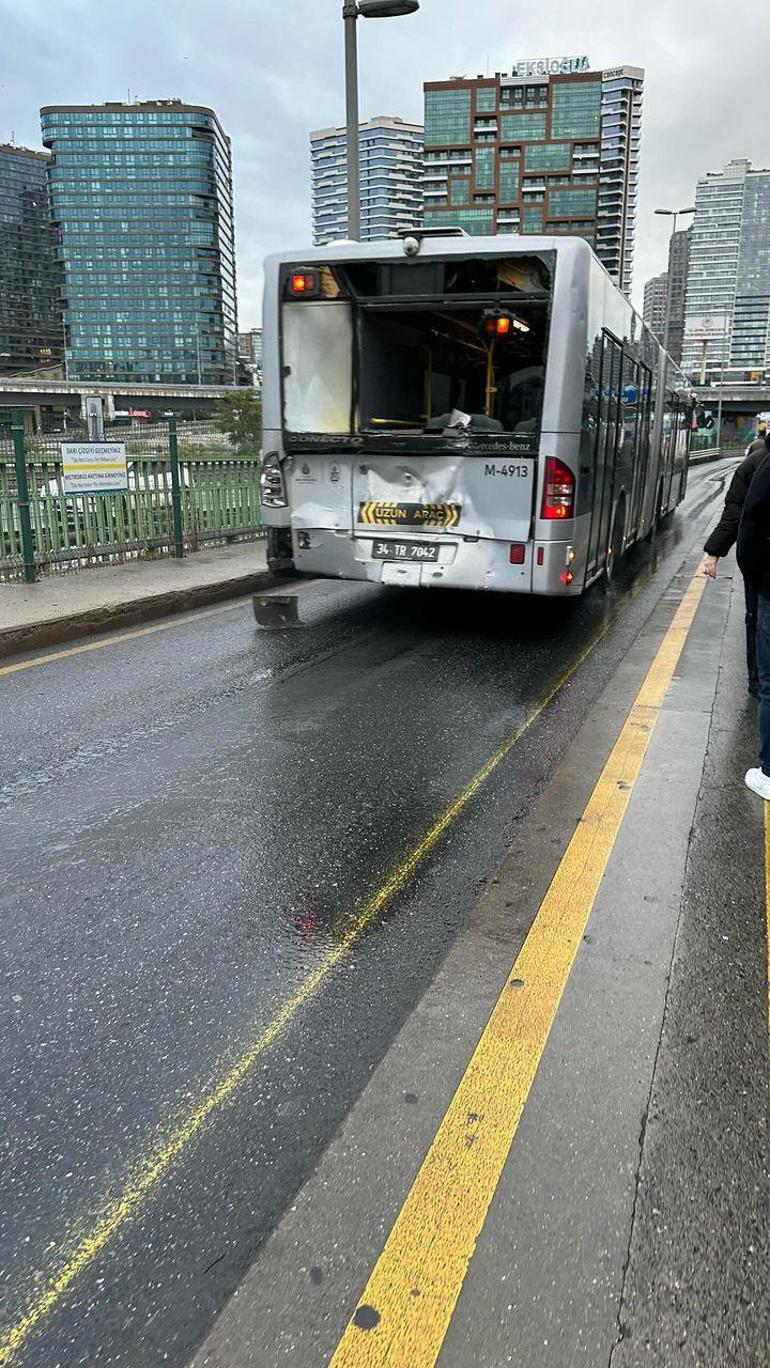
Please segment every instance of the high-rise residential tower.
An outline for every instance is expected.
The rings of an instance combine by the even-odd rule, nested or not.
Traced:
[[[54,234],[48,200],[47,165],[50,159],[47,153],[0,143],[0,375],[58,372],[62,361],[63,340]]]
[[[423,127],[395,117],[380,116],[360,125],[361,235],[363,241],[384,238],[420,224],[422,215],[422,173]],[[346,128],[330,128],[311,132],[312,212],[313,242],[318,245],[348,237],[347,207]]]
[[[494,77],[458,78],[425,84],[425,226],[460,225],[472,234],[517,233],[575,233],[589,241],[617,283],[628,293],[632,277],[644,70],[631,66],[592,72],[587,58],[519,62],[511,74],[497,72]]]
[[[666,315],[668,309],[668,352],[678,364],[681,360],[683,339],[688,256],[689,257],[690,228],[675,232],[669,239],[669,263],[667,271],[648,280],[644,287],[643,319],[662,343],[666,341]]]
[[[245,366],[251,377],[253,384],[261,389],[262,373],[263,345],[263,329],[255,327],[244,333],[238,333],[239,361]]]
[[[247,331],[238,334],[239,356],[252,366],[261,367],[263,352],[263,329],[255,327]]]
[[[670,310],[668,344],[668,352],[677,363],[681,363],[684,330],[686,291],[691,231],[689,227],[673,234],[670,239],[667,277],[670,294]]]
[[[706,174],[697,184],[689,259],[682,368],[702,382],[711,384],[723,374],[737,383],[762,379],[770,364],[770,169],[754,170],[747,159],[730,161],[721,172]]]
[[[664,272],[648,280],[644,286],[643,318],[657,338],[662,341],[664,334],[667,296],[668,292],[668,274]]]
[[[53,217],[58,230],[66,336],[67,371],[71,380],[119,380],[146,383],[233,384],[237,365],[237,324],[231,147],[213,110],[176,99],[126,104],[48,106],[41,111],[43,140],[53,153],[49,174]]]

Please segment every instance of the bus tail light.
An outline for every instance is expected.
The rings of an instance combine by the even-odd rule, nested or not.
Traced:
[[[510,564],[515,565],[523,565],[525,561],[526,548],[524,544],[510,544]]]
[[[575,477],[571,470],[556,457],[547,457],[545,467],[545,477],[541,515],[544,519],[555,520],[562,520],[574,517],[575,490]]]
[[[283,508],[288,506],[288,500],[284,476],[278,452],[269,452],[263,457],[262,468],[260,477],[261,501],[266,507]]]
[[[318,271],[313,269],[301,269],[291,273],[289,280],[289,294],[295,298],[317,298],[320,293],[320,281]]]

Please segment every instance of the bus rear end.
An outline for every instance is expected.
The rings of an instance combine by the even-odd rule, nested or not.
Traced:
[[[265,442],[263,504],[273,549],[303,572],[397,585],[525,592],[571,592],[570,547],[548,535],[538,544],[536,530],[574,517],[575,477],[567,465],[550,456],[538,467],[555,263],[555,252],[494,249],[480,254],[472,239],[447,243],[382,243],[353,248],[346,259],[330,259],[331,251],[270,263],[265,312]]]

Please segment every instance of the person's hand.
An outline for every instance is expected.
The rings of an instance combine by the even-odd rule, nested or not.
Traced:
[[[703,574],[712,579],[716,579],[717,573],[717,557],[707,555],[704,560],[702,567]]]

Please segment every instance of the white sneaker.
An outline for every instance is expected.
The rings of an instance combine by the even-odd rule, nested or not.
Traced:
[[[745,774],[745,782],[748,787],[766,801],[770,801],[770,776],[766,775],[760,768],[752,768]]]

